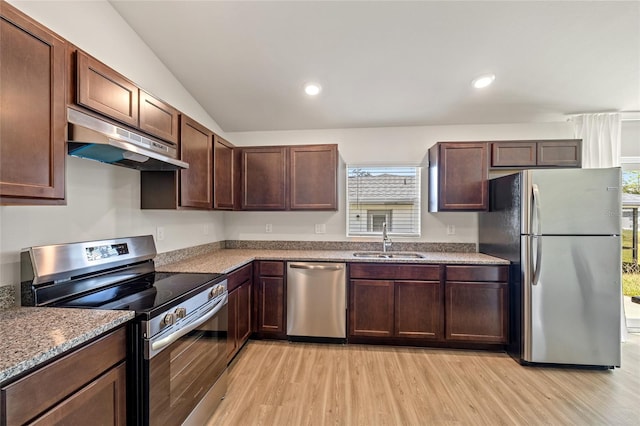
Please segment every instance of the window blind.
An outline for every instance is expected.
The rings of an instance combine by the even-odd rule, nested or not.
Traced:
[[[347,166],[347,236],[376,236],[382,234],[382,224],[386,221],[388,235],[405,236],[420,236],[420,167],[369,167]]]

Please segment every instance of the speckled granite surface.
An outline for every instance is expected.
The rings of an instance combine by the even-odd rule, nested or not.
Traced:
[[[131,311],[116,311],[80,309],[20,307],[0,312],[0,379],[0,383],[5,381],[89,340],[132,319],[135,314]]]
[[[451,264],[510,264],[505,260],[479,253],[421,252],[424,258],[418,259],[401,259],[355,258],[352,251],[314,250],[266,250],[244,249],[221,249],[173,263],[156,267],[157,271],[177,272],[227,273],[254,260],[280,260],[362,262],[390,263]]]
[[[15,297],[15,289],[13,285],[5,285],[0,287],[0,311],[2,311],[14,307],[16,302]]]
[[[227,246],[225,241],[220,241],[212,243],[205,244],[187,248],[170,251],[171,252],[159,253],[154,259],[155,266],[159,266],[180,261],[196,256],[208,253],[214,250],[223,249]]]

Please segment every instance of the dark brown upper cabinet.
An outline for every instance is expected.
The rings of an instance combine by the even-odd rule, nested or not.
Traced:
[[[178,145],[179,129],[179,112],[169,105],[157,99],[141,89],[139,95],[139,128],[148,133]]]
[[[337,168],[338,160],[337,145],[311,145],[309,146],[290,146],[289,151],[290,166],[289,170],[290,182],[290,210],[337,210]]]
[[[180,171],[180,206],[204,209],[211,208],[213,203],[212,170],[213,156],[212,152],[213,142],[213,133],[203,126],[186,116],[181,115],[181,141],[180,145],[181,159],[189,164],[189,168]]]
[[[64,204],[65,192],[66,122],[65,41],[3,0],[0,4],[0,99],[0,204]]]
[[[241,209],[246,210],[337,210],[337,178],[338,156],[337,145],[324,145],[253,147],[243,148],[241,156]]]
[[[76,54],[77,70],[76,102],[80,105],[124,123],[134,127],[138,127],[139,102],[138,104],[139,91],[138,87],[121,75],[101,62],[78,50]]]
[[[429,212],[446,211],[485,211],[488,207],[488,143],[482,142],[440,142],[429,149]]]
[[[69,54],[69,80],[73,86],[70,92],[71,99],[75,104],[161,139],[177,145],[179,141],[179,111],[138,87],[136,84],[101,62],[78,49],[71,47]]]
[[[234,151],[234,146],[230,143],[217,135],[214,134],[214,148],[213,184],[214,188],[213,201],[213,208],[220,210],[234,210],[234,195],[235,179],[234,174],[235,170]]]
[[[241,209],[246,210],[286,210],[288,206],[287,199],[288,186],[287,169],[287,150],[285,146],[273,146],[271,147],[250,147],[242,149],[242,188]]]
[[[542,168],[557,167],[581,167],[581,140],[571,139],[565,140],[525,141],[500,141],[491,143],[491,167],[496,168],[534,168],[538,167]]]

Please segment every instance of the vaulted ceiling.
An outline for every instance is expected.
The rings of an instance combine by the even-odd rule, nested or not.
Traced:
[[[110,1],[114,7],[226,132],[249,131],[455,124],[508,123],[564,120],[566,114],[609,111],[640,111],[640,2],[550,1],[387,2],[271,1]],[[471,88],[473,78],[488,72],[496,75],[494,84],[482,90]],[[304,95],[303,85],[309,81],[318,82],[324,90],[315,98]]]

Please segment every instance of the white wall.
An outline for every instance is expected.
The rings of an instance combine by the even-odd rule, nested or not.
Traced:
[[[66,206],[0,206],[0,285],[19,283],[19,250],[28,246],[146,234],[154,234],[157,226],[165,227],[165,240],[156,242],[159,253],[224,239],[223,214],[219,212],[173,211],[144,211],[139,209],[139,186],[140,172],[72,157],[67,157],[66,175]],[[224,135],[214,121],[111,6],[108,2],[9,1],[17,8],[137,83],[141,86],[213,130]]]
[[[471,125],[323,130],[259,132],[232,132],[227,134],[230,141],[239,146],[297,144],[338,144],[341,160],[339,179],[339,210],[335,212],[225,212],[226,239],[251,240],[323,240],[332,241],[355,240],[346,238],[345,181],[345,164],[367,164],[384,165],[407,164],[427,166],[427,149],[438,141],[506,140],[511,139],[560,139],[572,137],[572,127],[568,122],[500,125]],[[404,238],[397,241],[456,242],[477,242],[477,213],[427,213],[428,174],[424,169],[422,176],[423,211],[422,216],[422,236],[417,239]],[[314,234],[315,224],[326,224],[326,234]],[[447,225],[455,225],[455,235],[446,235]],[[272,233],[265,233],[265,224],[272,224]],[[363,237],[356,240],[368,240]]]

